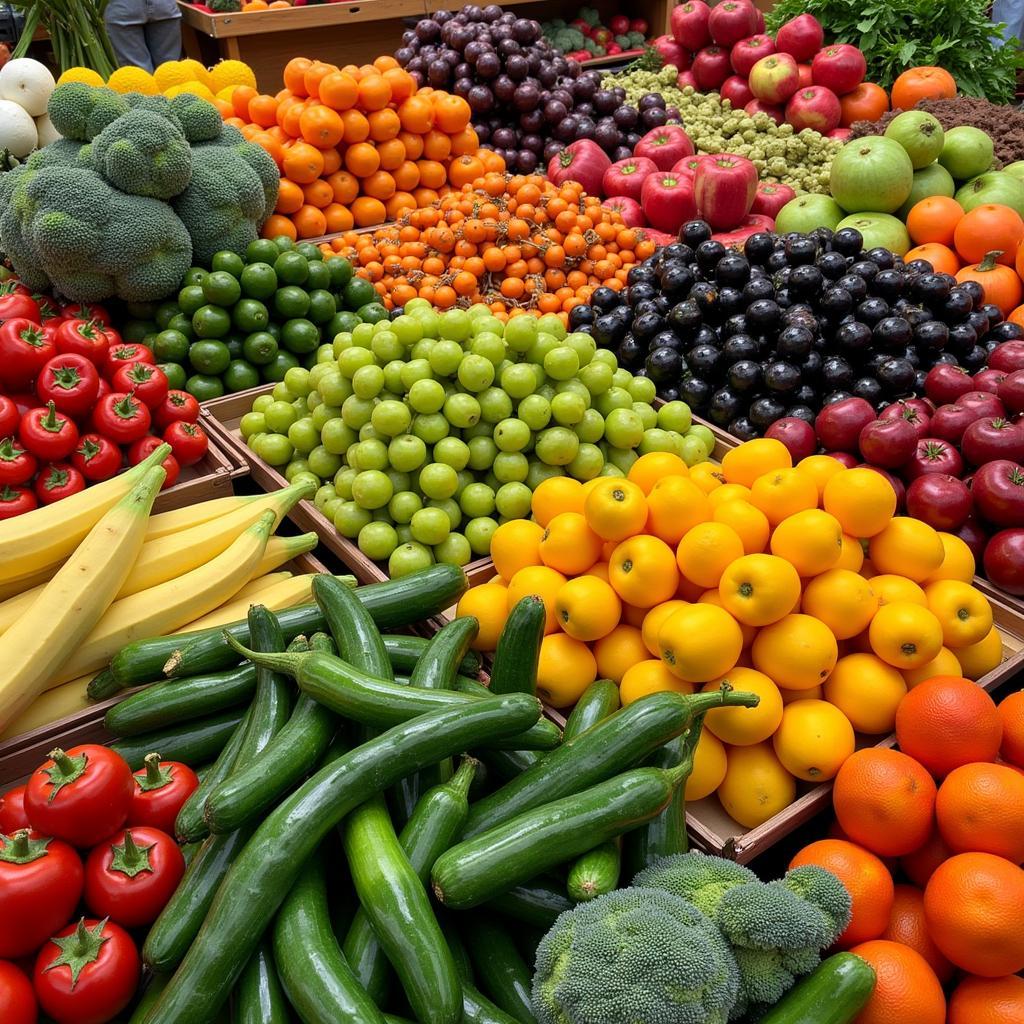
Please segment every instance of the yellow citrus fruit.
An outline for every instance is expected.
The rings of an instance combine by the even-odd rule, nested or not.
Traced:
[[[499,526],[492,536],[491,543],[491,557],[499,574],[506,580],[510,580],[520,568],[541,564],[539,545],[544,532],[541,526],[529,520],[509,520]]]
[[[96,87],[102,87],[105,83],[102,77],[94,69],[80,66],[69,68],[62,73],[57,80],[57,85],[72,82],[76,82]]]
[[[869,544],[868,556],[878,573],[899,574],[917,582],[925,580],[940,567],[945,556],[945,550],[936,530],[924,522],[904,516],[893,519],[882,531],[872,537]]]
[[[219,89],[216,93],[216,98],[231,103],[235,90],[241,86],[235,85],[229,85]]]
[[[927,607],[927,599],[923,588],[913,581],[901,575],[889,574],[873,574],[870,578],[872,588],[878,596],[880,606],[899,602],[903,603],[908,602]]]
[[[869,625],[868,636],[872,651],[885,662],[898,669],[916,668],[935,658],[943,645],[943,630],[939,619],[928,608],[909,602],[897,602],[881,606]]]
[[[188,58],[181,61],[180,65],[183,72],[187,73],[190,79],[203,85],[210,90],[214,90],[214,84],[211,74],[203,64],[196,60]],[[254,89],[256,84],[250,83],[243,83],[246,84],[253,84]]]
[[[711,518],[711,506],[708,496],[691,479],[678,476],[664,477],[654,485],[647,497],[647,507],[649,511],[649,519],[646,525],[649,532],[674,548],[690,528]]]
[[[662,624],[658,634],[660,657],[677,676],[692,682],[702,682],[723,676],[735,666],[743,647],[742,633],[736,620],[725,610],[710,604],[694,604],[677,611]]]
[[[780,693],[785,706],[798,700],[819,699],[823,699],[823,688],[821,685],[802,690],[793,690],[780,688]]]
[[[796,778],[810,782],[827,781],[835,776],[844,762],[855,751],[855,736],[853,727],[841,710],[829,702],[817,699],[803,699],[786,705],[783,711],[781,723],[773,738],[773,748],[783,766]]]
[[[580,482],[568,476],[554,476],[542,481],[532,493],[532,513],[535,521],[545,528],[555,516],[564,512],[584,513],[584,489]]]
[[[842,539],[842,548],[840,557],[834,568],[841,568],[860,573],[865,559],[863,548],[859,540],[844,532]]]
[[[744,500],[731,500],[716,506],[713,511],[712,516],[714,522],[724,524],[732,528],[741,539],[744,554],[751,554],[763,552],[768,543],[770,532],[770,526],[767,518],[761,510]]]
[[[704,588],[717,587],[723,571],[733,561],[744,555],[743,543],[736,531],[723,523],[707,522],[692,527],[679,542],[676,553],[676,560],[680,571],[688,580]]]
[[[159,91],[155,79],[149,72],[142,68],[128,65],[117,68],[107,82],[107,86],[114,91],[122,94],[136,92],[146,95],[156,95]]]
[[[988,635],[981,641],[973,645],[956,649],[954,653],[960,665],[963,676],[972,680],[978,680],[999,666],[1003,659],[1003,646],[1002,639],[997,628],[993,626]]]
[[[750,554],[735,560],[723,572],[719,585],[719,591],[724,608],[740,622],[757,627],[765,626],[779,620],[791,612],[800,599],[801,583],[796,569],[784,559],[769,554]]]
[[[601,539],[588,525],[583,515],[573,512],[564,512],[555,516],[544,529],[538,545],[540,559],[545,565],[569,576],[585,572],[600,558],[602,546]]]
[[[627,604],[623,603],[622,608],[621,621],[637,628],[641,628],[646,617],[648,609],[644,608],[640,608]]]
[[[559,630],[555,605],[558,593],[566,581],[566,577],[552,568],[545,566],[529,566],[519,570],[509,581],[506,594],[507,612],[511,610],[521,598],[535,594],[543,600],[546,612],[545,627],[545,634],[551,634]]]
[[[708,496],[711,508],[714,509],[734,500],[750,501],[751,492],[749,487],[735,483],[726,483],[716,489]]]
[[[537,675],[537,693],[542,699],[555,708],[563,708],[573,705],[596,677],[596,664],[594,656],[585,644],[565,634],[557,633],[545,637],[541,644]]]
[[[800,472],[808,476],[814,481],[820,498],[828,481],[838,473],[845,471],[846,467],[836,459],[827,455],[811,455],[801,460],[796,467]]]
[[[212,92],[202,83],[193,80],[189,80],[182,83],[172,86],[164,91],[163,95],[169,99],[182,94],[189,94],[197,96],[212,103],[215,98]]]
[[[642,638],[644,643],[650,654],[657,658],[661,656],[657,640],[658,633],[663,623],[675,612],[688,605],[686,601],[674,599],[660,603],[647,611],[641,626]]]
[[[896,495],[888,481],[874,470],[865,468],[853,468],[836,474],[827,481],[822,496],[822,507],[839,521],[845,532],[857,538],[871,537],[885,529],[896,511]]]
[[[616,546],[609,563],[609,578],[612,586],[624,602],[639,608],[648,608],[674,598],[679,581],[679,575],[674,552],[669,546],[655,536],[639,535],[629,538]]]
[[[596,640],[610,632],[619,623],[621,612],[621,601],[608,583],[592,576],[584,575],[568,581],[558,591],[555,602],[556,617],[562,630],[575,639],[587,642]]]
[[[792,468],[773,470],[758,477],[751,489],[751,503],[763,511],[773,527],[777,527],[782,521],[802,511],[816,509],[818,500],[818,492],[811,478],[797,470]]]
[[[719,800],[727,813],[741,825],[749,829],[756,828],[789,806],[796,797],[796,781],[778,759],[770,743],[765,742],[751,746],[727,748],[727,771],[718,791]]]
[[[792,459],[788,450],[780,441],[770,438],[760,438],[743,443],[725,453],[721,464],[723,474],[728,482],[742,484],[749,487],[762,475],[771,470],[792,468]]]
[[[776,526],[771,538],[770,548],[772,553],[788,560],[802,577],[816,576],[834,567],[841,557],[843,535],[841,526],[832,515],[816,508],[798,512],[786,518]]]
[[[944,646],[952,649],[969,646],[982,640],[987,636],[993,625],[993,611],[988,599],[971,585],[957,580],[943,580],[926,585],[925,590],[928,607],[938,618],[942,628]]]
[[[727,683],[733,690],[754,693],[761,699],[755,708],[737,707],[723,707],[709,710],[705,717],[705,727],[726,744],[746,746],[768,739],[779,726],[783,715],[783,702],[777,686],[769,677],[754,669],[736,666],[724,676],[708,683],[702,688],[702,692],[715,692]]]
[[[647,521],[648,507],[644,493],[639,486],[621,478],[608,477],[588,492],[584,505],[584,514],[590,529],[605,541],[621,541],[642,531]]]
[[[662,661],[655,659],[649,659],[634,664],[624,672],[619,688],[621,703],[625,706],[648,694],[665,691],[671,691],[689,695],[694,692],[694,684],[683,680],[672,674]]]
[[[507,598],[508,592],[506,587],[500,584],[491,582],[472,587],[464,593],[457,604],[456,613],[457,617],[474,616],[480,623],[478,634],[471,643],[471,648],[478,651],[494,651],[508,615],[509,607]]]
[[[708,495],[725,484],[724,477],[719,466],[711,462],[704,462],[696,465],[689,470],[689,478]]]
[[[648,660],[649,653],[644,645],[640,628],[625,624],[619,624],[610,633],[593,643],[593,651],[597,664],[599,677],[611,679],[620,684],[627,670],[642,661]]]
[[[972,583],[976,569],[975,558],[969,546],[958,536],[940,531],[938,535],[942,543],[944,551],[943,560],[939,567],[922,582],[929,583],[947,579],[958,580],[965,583]]]
[[[253,69],[244,61],[229,59],[221,61],[210,68],[208,73],[211,80],[210,85],[216,92],[229,86],[247,86],[251,88],[257,88],[257,81]]]
[[[806,689],[823,683],[832,671],[838,659],[838,648],[836,638],[824,623],[811,616],[797,613],[788,615],[778,621],[761,629],[751,648],[751,654],[754,666],[773,679],[778,686],[795,690]]]
[[[727,769],[727,761],[726,748],[716,736],[704,727],[701,732],[694,754],[692,771],[685,784],[684,799],[688,803],[702,799],[714,793],[724,779]]]
[[[182,61],[167,61],[157,66],[154,71],[153,76],[158,89],[163,93],[175,86],[193,80],[189,68],[182,68]]]
[[[907,691],[906,683],[898,671],[873,654],[853,653],[841,658],[824,686],[824,697],[845,715],[856,730],[869,735],[879,735],[891,732],[894,726],[897,707]]]
[[[820,620],[841,640],[853,637],[868,627],[879,606],[879,600],[870,582],[855,572],[843,569],[831,569],[808,582],[803,592],[801,608],[803,612]]]
[[[721,598],[720,592],[717,588],[713,588],[706,591],[698,597],[697,602],[704,604],[711,604],[724,609],[724,605]],[[757,634],[757,629],[751,626],[737,620],[743,639],[743,643],[744,649],[749,648]]]
[[[628,480],[640,487],[646,497],[656,483],[664,477],[675,476],[688,477],[690,472],[683,460],[673,453],[667,452],[649,452],[639,457],[630,468],[626,475]]]
[[[960,664],[955,653],[944,645],[935,658],[918,668],[903,670],[902,674],[908,689],[912,689],[921,683],[937,676],[958,676],[963,675]]]

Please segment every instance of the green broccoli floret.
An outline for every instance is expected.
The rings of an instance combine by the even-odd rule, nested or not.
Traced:
[[[191,179],[192,155],[184,133],[167,119],[151,111],[135,108],[113,122],[92,141],[92,156],[94,168],[116,188],[129,194],[169,200],[183,191]]]
[[[257,173],[263,188],[265,201],[263,213],[259,221],[259,226],[272,214],[277,203],[280,180],[280,172],[272,157],[259,145],[251,142],[244,142],[231,148]]]
[[[94,88],[84,83],[68,82],[57,86],[51,94],[47,108],[50,119],[56,130],[67,139],[83,142],[88,141],[87,126],[88,116],[93,104]]]
[[[717,927],[691,903],[661,890],[635,887],[612,892],[563,913],[538,945],[533,988],[533,1008],[539,1024],[726,1024],[738,995],[739,975],[736,962]]]
[[[236,146],[246,141],[245,137],[239,129],[233,125],[223,124],[221,136],[216,144],[223,146]]]
[[[190,93],[181,93],[170,100],[170,107],[182,125],[186,139],[191,143],[216,141],[220,139],[223,127],[223,119],[215,106],[200,97]]]
[[[184,133],[184,127],[171,105],[171,101],[162,95],[143,96],[133,106],[137,109],[146,110],[159,115],[167,120]]]
[[[92,141],[109,125],[131,109],[123,96],[107,88],[93,88],[94,99],[86,120],[87,141]]]
[[[61,138],[31,154],[26,162],[29,166],[37,169],[46,166],[71,166],[77,163],[82,144],[71,139]]]
[[[732,888],[756,880],[756,875],[747,868],[734,862],[692,851],[659,859],[634,877],[633,885],[665,890],[694,904],[704,913],[713,918],[725,893]]]
[[[833,945],[849,924],[852,914],[852,901],[849,891],[834,874],[819,866],[808,865],[788,871],[780,883],[817,909],[826,920],[826,937],[820,946],[825,947]]]
[[[208,0],[209,8],[216,13],[238,13],[241,9],[241,0]]]
[[[757,880],[729,889],[723,896],[713,917],[732,946],[765,951],[798,949],[807,947],[820,948],[828,944],[832,929],[818,907],[803,899],[780,881],[764,882]]]
[[[49,289],[49,279],[24,236],[18,211],[13,204],[13,198],[17,187],[23,177],[34,174],[24,164],[0,176],[0,248],[10,259],[20,279],[30,288],[44,290]]]

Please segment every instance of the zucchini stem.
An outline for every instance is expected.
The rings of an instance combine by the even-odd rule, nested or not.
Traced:
[[[221,635],[234,650],[258,666],[267,668],[287,675],[291,678],[296,679],[303,663],[311,653],[267,653],[254,651],[244,646],[225,629]]]

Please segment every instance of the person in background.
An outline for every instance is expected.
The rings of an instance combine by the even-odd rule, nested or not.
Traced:
[[[104,19],[109,36],[120,65],[134,65],[151,72],[161,63],[181,59],[180,13],[175,0],[109,0],[104,11]]]
[[[991,13],[991,19],[994,24],[1003,24],[1002,37],[1005,42],[1012,39],[1024,40],[1024,0],[994,0]]]

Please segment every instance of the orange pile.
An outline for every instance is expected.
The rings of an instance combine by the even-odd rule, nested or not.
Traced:
[[[656,246],[643,231],[625,226],[618,214],[601,206],[601,199],[584,194],[580,185],[572,180],[557,187],[539,175],[506,175],[489,165],[494,154],[482,149],[476,156],[462,155],[449,166],[452,190],[433,205],[403,213],[398,224],[365,234],[350,233],[332,241],[326,251],[338,253],[353,261],[358,273],[372,281],[389,310],[419,296],[441,309],[487,302],[498,316],[518,310],[566,315],[576,305],[587,302],[599,284],[620,291],[630,268],[653,254]]]
[[[391,56],[380,56],[372,64],[337,66],[296,56],[283,69],[284,88],[273,97],[242,85],[233,92],[231,101],[217,100],[223,117],[270,153],[283,174],[276,211],[264,227],[266,237],[311,238],[395,219],[404,211],[432,204],[453,185],[467,181],[466,160],[473,176],[486,170],[504,171],[504,161],[491,151],[480,151],[478,139],[470,124],[471,109],[463,98],[428,88],[417,88],[415,80]]]

